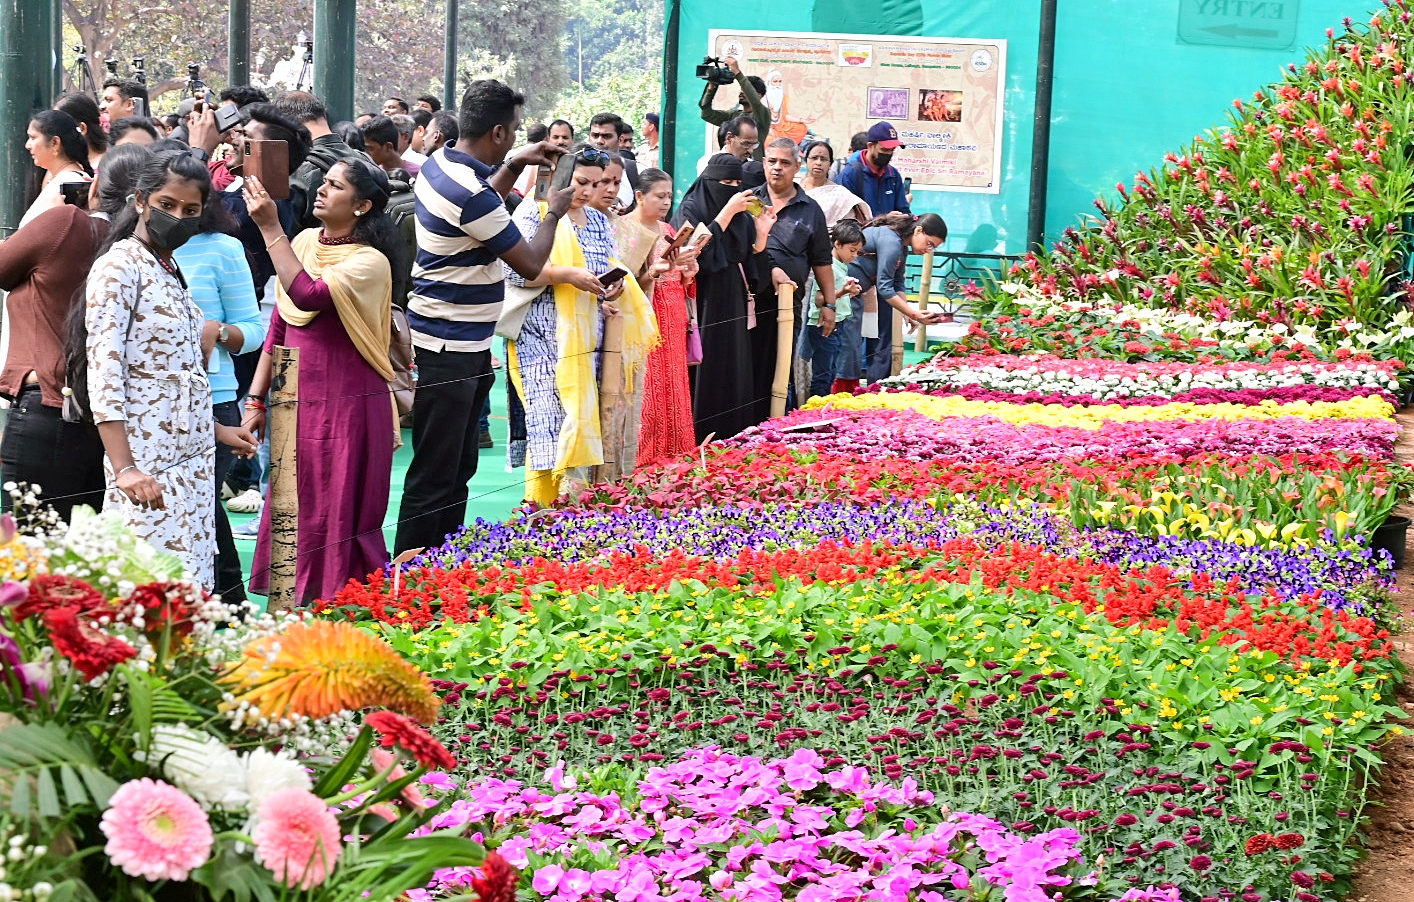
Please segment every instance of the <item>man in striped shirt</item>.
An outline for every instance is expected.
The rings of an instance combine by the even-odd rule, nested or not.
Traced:
[[[415,187],[417,252],[407,310],[419,375],[413,415],[412,460],[406,475],[394,552],[441,545],[465,520],[469,481],[476,473],[479,451],[479,418],[494,380],[490,347],[504,297],[502,260],[527,279],[537,278],[552,249],[555,228],[541,228],[530,243],[525,242],[505,209],[504,198],[527,165],[551,165],[561,149],[545,143],[532,146],[497,168],[514,144],[521,122],[524,97],[495,79],[472,82],[461,100],[458,140],[433,154],[423,166]],[[564,189],[550,198],[548,215],[559,219],[567,211],[574,189]]]

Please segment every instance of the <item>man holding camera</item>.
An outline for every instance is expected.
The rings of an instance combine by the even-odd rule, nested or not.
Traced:
[[[407,311],[420,382],[413,412],[412,460],[406,475],[393,553],[439,545],[465,521],[469,482],[477,470],[479,454],[479,420],[494,382],[490,345],[504,300],[504,262],[527,279],[538,277],[552,249],[556,228],[541,228],[528,244],[510,218],[503,201],[527,165],[552,165],[563,151],[547,142],[528,147],[503,165],[521,125],[524,96],[495,80],[473,81],[461,98],[458,139],[430,156],[415,186],[417,257]],[[546,216],[560,220],[568,210],[575,190],[567,187],[550,195]]]
[[[709,58],[699,69],[700,76],[708,80],[700,102],[701,118],[710,124],[720,126],[739,116],[749,116],[756,125],[757,135],[763,137],[769,133],[772,117],[770,109],[761,98],[766,92],[766,85],[760,77],[742,74],[737,58],[728,56],[723,67],[712,66],[713,58]],[[728,77],[735,81],[740,89],[738,106],[730,110],[718,110],[713,107],[713,100],[719,87],[731,82],[722,80]],[[752,153],[752,158],[759,161],[764,159],[764,149],[759,143]]]

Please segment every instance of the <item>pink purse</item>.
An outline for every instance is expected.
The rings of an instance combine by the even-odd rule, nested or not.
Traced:
[[[694,299],[687,299],[688,311],[688,322],[686,340],[686,361],[689,366],[701,364],[703,359],[703,350],[696,310],[696,304]]]

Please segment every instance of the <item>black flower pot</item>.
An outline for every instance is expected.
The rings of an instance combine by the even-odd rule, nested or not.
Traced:
[[[1410,521],[1409,517],[1391,515],[1383,524],[1374,531],[1371,540],[1371,547],[1376,550],[1383,549],[1389,553],[1393,560],[1393,565],[1396,570],[1403,569],[1405,553],[1406,536]]]

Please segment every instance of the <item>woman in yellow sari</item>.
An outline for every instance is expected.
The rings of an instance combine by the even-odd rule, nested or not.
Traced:
[[[396,425],[387,381],[394,375],[388,358],[393,264],[400,248],[395,227],[384,211],[391,191],[385,173],[370,165],[354,160],[332,166],[317,193],[312,209],[324,227],[302,231],[291,243],[285,240],[274,205],[257,179],[247,177],[243,191],[250,215],[260,228],[279,279],[278,302],[246,404],[245,425],[263,433],[266,423],[266,393],[270,385],[273,347],[282,345],[299,349],[299,401],[296,439],[299,549],[296,598],[303,603],[331,596],[351,578],[362,579],[389,559],[381,525],[387,508]],[[252,570],[250,591],[268,595],[270,550],[270,505],[265,505]]]
[[[526,408],[526,500],[545,507],[587,483],[606,458],[600,412],[601,345],[605,318],[619,315],[621,302],[635,311],[647,305],[632,275],[603,285],[598,278],[614,268],[616,251],[612,227],[606,215],[589,205],[600,188],[609,156],[595,147],[578,150],[571,182],[576,191],[568,214],[556,224],[556,239],[549,261],[536,279],[528,281],[506,268],[507,300],[497,332],[510,340],[508,364]],[[654,333],[645,334],[652,322],[651,311],[626,317],[623,338],[624,354],[645,353]],[[514,221],[528,241],[540,229],[543,215],[540,204],[526,202],[517,209]]]

